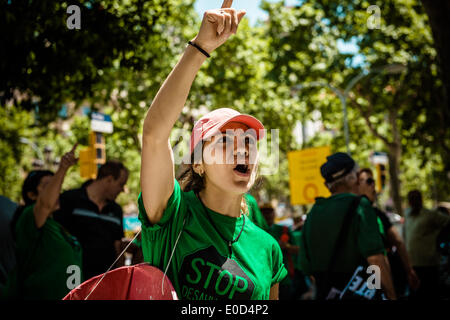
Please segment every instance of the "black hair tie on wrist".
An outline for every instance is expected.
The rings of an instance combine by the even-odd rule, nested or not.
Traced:
[[[188,41],[188,44],[191,45],[197,49],[208,58],[211,56],[207,53],[209,52],[207,52],[199,46],[191,41]]]

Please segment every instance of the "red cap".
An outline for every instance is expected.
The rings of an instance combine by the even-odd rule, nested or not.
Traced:
[[[264,130],[264,126],[259,120],[252,116],[239,113],[238,111],[228,108],[220,108],[208,113],[202,117],[195,123],[190,140],[190,153],[192,153],[199,142],[210,138],[219,132],[223,126],[230,122],[238,122],[247,125],[251,129],[255,129],[258,141],[264,136],[264,131],[259,131]]]

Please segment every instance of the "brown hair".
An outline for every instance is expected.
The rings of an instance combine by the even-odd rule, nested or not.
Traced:
[[[186,192],[193,191],[197,194],[205,188],[204,178],[194,171],[193,166],[194,163],[202,163],[203,157],[203,150],[201,150],[201,154],[198,149],[202,148],[203,143],[198,143],[191,155],[190,162],[189,164],[183,163],[180,167],[178,171],[177,177],[176,177],[180,185],[182,191]],[[201,159],[195,159],[195,155],[201,155]]]
[[[204,178],[202,177],[194,171],[192,164],[187,165],[183,164],[184,167],[180,169],[180,174],[176,177],[179,183],[182,191],[186,192],[193,191],[197,194],[198,193],[205,188]]]
[[[357,174],[358,179],[362,173],[366,173],[372,176],[373,176],[373,171],[369,168],[363,168],[359,170]]]
[[[111,175],[114,179],[115,180],[119,179],[121,170],[123,170],[127,173],[128,173],[128,169],[124,166],[122,162],[114,160],[110,160],[105,163],[100,167],[98,171],[97,180],[100,180],[106,177]]]
[[[407,196],[409,204],[411,208],[410,214],[413,216],[417,216],[420,212],[423,206],[422,197],[421,192],[418,190],[413,190],[409,192]]]

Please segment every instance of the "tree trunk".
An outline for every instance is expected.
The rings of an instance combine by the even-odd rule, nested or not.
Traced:
[[[402,151],[401,140],[399,129],[397,123],[398,112],[396,108],[391,108],[388,113],[388,117],[390,125],[392,131],[393,141],[387,145],[388,149],[389,171],[390,189],[391,197],[393,201],[395,209],[397,214],[403,215],[402,200],[400,192],[401,188],[401,185],[399,177],[400,169],[400,163]]]
[[[402,202],[400,191],[400,182],[399,175],[400,151],[398,147],[394,144],[388,146],[389,178],[390,190],[390,194],[393,201],[395,210],[398,215],[403,215]]]
[[[447,130],[447,125],[450,121],[450,62],[448,58],[450,55],[450,3],[448,0],[421,0],[422,3],[428,16],[434,40],[434,45],[436,49],[440,68],[439,74],[443,82],[444,88],[444,101],[442,106],[439,106],[441,109],[443,132]],[[442,141],[443,151],[442,155],[445,166],[445,171],[450,175],[450,153],[447,142],[443,139]]]
[[[447,124],[450,119],[450,99],[449,101],[450,93],[450,63],[448,59],[450,55],[450,2],[447,0],[422,0],[422,3],[428,16],[434,40],[434,45],[436,49],[441,69],[441,77],[445,88],[443,113]]]
[[[400,134],[397,123],[398,113],[398,109],[394,108],[389,109],[388,114],[388,120],[392,135],[392,140],[388,139],[387,137],[382,135],[377,131],[375,126],[370,121],[371,111],[364,112],[361,106],[353,99],[351,99],[352,104],[357,108],[364,118],[369,129],[373,135],[383,141],[387,149],[388,158],[390,191],[390,195],[393,201],[396,213],[403,215],[401,194],[400,193],[400,186],[399,171],[401,155],[402,151]]]

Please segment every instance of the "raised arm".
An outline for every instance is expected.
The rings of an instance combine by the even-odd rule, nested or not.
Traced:
[[[367,257],[367,261],[369,265],[376,265],[380,268],[381,278],[381,286],[383,289],[387,298],[390,300],[395,300],[397,299],[395,290],[393,285],[392,278],[389,266],[386,262],[384,255],[380,253]]]
[[[207,57],[196,48],[189,45],[180,59],[159,90],[152,103],[144,120],[142,144],[141,171],[140,177],[143,203],[149,220],[153,225],[160,220],[169,198],[174,189],[174,165],[173,156],[169,140],[170,133],[183,108],[196,75],[202,64]],[[210,53],[225,42],[236,31],[239,23],[246,11],[238,11],[231,8],[232,0],[224,0],[221,9],[210,10],[205,12],[199,32],[192,42],[201,47],[206,52]]]
[[[68,169],[79,160],[75,158],[74,154],[77,144],[75,144],[70,152],[66,153],[61,159],[59,167],[54,176],[52,176],[50,180],[43,190],[39,193],[34,210],[35,223],[37,228],[41,228],[45,223],[49,215],[56,209],[61,190],[61,187]]]
[[[405,271],[407,275],[408,282],[412,290],[416,290],[420,284],[420,280],[414,270],[410,262],[406,247],[404,242],[400,235],[396,230],[394,226],[393,226],[386,231],[388,242],[396,246],[397,250],[402,262]]]

